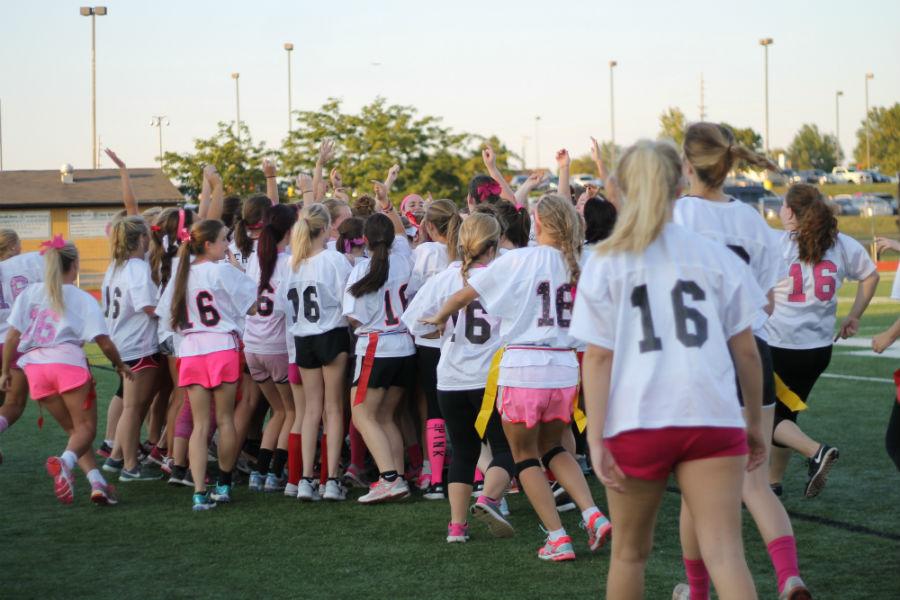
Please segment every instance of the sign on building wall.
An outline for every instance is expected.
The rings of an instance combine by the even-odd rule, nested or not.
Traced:
[[[106,227],[120,210],[68,210],[68,216],[69,234],[70,238],[103,238],[107,237]]]
[[[49,210],[20,210],[16,211],[0,211],[0,228],[7,228],[16,231],[20,239],[40,239],[45,240],[50,238],[51,230],[51,215]]]

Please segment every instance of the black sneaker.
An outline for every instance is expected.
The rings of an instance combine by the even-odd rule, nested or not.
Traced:
[[[441,483],[437,484],[432,484],[424,491],[423,496],[425,499],[432,500],[443,500],[445,497],[445,489],[444,484]]]
[[[805,489],[805,497],[810,499],[816,497],[823,489],[827,481],[828,474],[834,463],[839,457],[839,452],[837,448],[834,448],[826,444],[822,444],[817,452],[808,462],[808,480]]]
[[[100,456],[104,458],[109,458],[113,450],[111,446],[104,441],[101,445],[97,450],[96,453]]]
[[[775,496],[780,497],[782,496],[783,492],[783,487],[781,483],[771,483],[770,487]]]
[[[571,511],[577,508],[574,502],[558,481],[553,481],[551,488],[555,499],[557,511],[561,513]]]

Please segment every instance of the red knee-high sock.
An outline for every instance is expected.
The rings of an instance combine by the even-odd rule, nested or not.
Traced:
[[[289,433],[288,448],[288,483],[295,485],[299,484],[302,469],[301,433]]]
[[[423,452],[420,444],[414,443],[407,448],[407,454],[409,462],[410,471],[417,471],[421,469],[423,465]]]
[[[360,432],[351,421],[349,429],[350,443],[351,465],[360,471],[364,468],[365,460],[367,449],[366,445]]]
[[[796,542],[794,536],[784,536],[771,541],[767,546],[767,550],[776,572],[778,584],[779,593],[782,591],[785,583],[788,578],[794,576],[799,576],[798,560],[797,555]]]
[[[429,461],[431,468],[431,480],[432,484],[441,484],[446,450],[445,421],[442,419],[429,419],[426,424],[426,443]]]
[[[710,580],[708,572],[702,559],[694,560],[683,558],[685,569],[690,590],[690,596],[691,600],[709,600]]]
[[[328,465],[327,442],[327,434],[322,433],[320,444],[320,484],[324,486],[328,478]]]
[[[484,474],[480,469],[476,467],[475,475],[474,479],[475,483],[479,483],[484,481]]]

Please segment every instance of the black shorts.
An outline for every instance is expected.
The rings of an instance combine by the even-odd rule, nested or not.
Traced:
[[[125,364],[135,372],[138,372],[147,368],[159,368],[164,362],[163,356],[159,351],[157,353],[136,359],[130,360],[123,360],[124,365]],[[119,385],[115,394],[115,395],[123,399],[124,389],[124,382],[121,376],[119,376]]]
[[[375,357],[368,380],[367,388],[382,388],[397,387],[410,388],[414,385],[415,379],[416,360],[414,355],[403,357]],[[363,366],[358,367],[359,372],[354,374],[353,387],[358,386]],[[362,365],[363,361],[362,357],[357,357],[357,364]]]
[[[298,367],[304,369],[317,369],[332,363],[340,353],[350,353],[350,340],[347,329],[342,326],[323,333],[310,336],[294,337],[295,347],[295,362]]]
[[[769,407],[775,404],[777,400],[775,388],[772,357],[770,348],[767,342],[755,336],[757,346],[760,358],[763,376],[763,388],[762,407]],[[737,389],[738,397],[741,406],[744,406],[740,384],[736,374]]]
[[[427,419],[442,419],[441,412],[438,401],[437,386],[437,366],[441,356],[441,349],[425,346],[420,346],[416,345],[416,358],[418,383],[426,398],[427,415]]]
[[[789,389],[795,393],[805,402],[819,377],[828,367],[832,353],[832,345],[824,347],[798,350],[770,347],[774,371]],[[796,421],[798,413],[792,411],[779,401],[776,405],[775,425],[784,420]]]

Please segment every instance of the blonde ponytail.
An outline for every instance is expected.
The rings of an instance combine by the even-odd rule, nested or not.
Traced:
[[[616,178],[624,200],[624,205],[611,236],[597,246],[597,253],[604,254],[615,252],[642,252],[659,236],[670,217],[670,205],[677,195],[681,182],[681,161],[675,148],[670,143],[641,140],[626,150],[621,158],[616,170]]]
[[[452,201],[445,199],[440,199],[431,203],[428,207],[425,214],[425,222],[431,224],[442,237],[446,238],[446,242],[449,261],[453,262],[458,259],[459,254],[458,247],[458,240],[459,230],[462,223],[462,219],[456,206]]]
[[[500,223],[494,215],[479,211],[472,214],[463,222],[459,230],[459,245],[462,263],[460,271],[464,284],[468,282],[468,275],[472,265],[478,258],[482,256],[491,248],[497,248],[502,231]]]
[[[576,284],[580,275],[580,268],[579,259],[583,242],[583,235],[584,229],[577,211],[569,200],[557,194],[546,194],[540,198],[535,209],[536,219],[545,235],[549,236],[552,241],[552,246],[563,252],[571,285]]]
[[[116,268],[121,267],[140,246],[142,238],[150,235],[144,217],[134,215],[116,220],[112,226],[110,236],[111,252]]]
[[[46,249],[44,254],[45,262],[45,270],[44,283],[52,308],[60,315],[64,313],[65,309],[63,289],[63,276],[68,273],[74,268],[74,264],[78,259],[78,250],[72,242],[66,242],[63,246],[56,248],[52,246]]]
[[[734,168],[736,161],[743,161],[760,169],[779,171],[778,167],[764,156],[737,144],[733,132],[726,126],[708,122],[699,122],[691,125],[686,129],[683,145],[684,156],[704,185],[713,190],[722,187],[729,173]]]
[[[292,230],[290,246],[292,253],[292,270],[296,272],[300,265],[312,255],[312,241],[331,227],[331,221],[328,209],[322,203],[315,203],[304,208],[299,215],[298,219]]]

